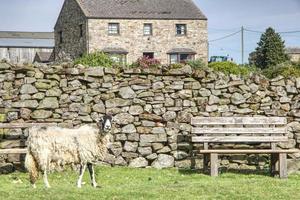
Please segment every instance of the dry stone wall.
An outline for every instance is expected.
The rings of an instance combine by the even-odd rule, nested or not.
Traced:
[[[167,70],[155,69],[129,69],[120,71],[108,68],[88,68],[63,64],[59,66],[12,66],[6,63],[0,63],[0,121],[5,122],[55,122],[64,127],[73,127],[88,123],[93,123],[106,113],[114,115],[113,144],[109,147],[110,153],[104,162],[110,165],[116,165],[136,167],[146,167],[150,166],[158,168],[173,167],[188,168],[192,167],[201,168],[201,156],[192,159],[191,149],[201,148],[201,146],[192,147],[190,140],[191,125],[190,120],[192,116],[251,116],[258,115],[287,117],[289,122],[290,139],[288,143],[280,145],[284,148],[299,148],[300,140],[300,79],[285,79],[281,77],[271,80],[259,75],[253,75],[244,79],[235,75],[226,75],[208,70],[198,70],[194,71],[188,66],[178,69]],[[233,156],[222,156],[221,161],[222,166],[231,168],[250,169],[265,168],[268,162],[266,157],[251,155],[237,155]],[[27,131],[17,130],[0,130],[0,148],[17,148],[26,146]],[[9,172],[21,164],[25,156],[15,155],[0,155],[0,167],[3,172]],[[297,160],[300,155],[295,153],[289,157]]]

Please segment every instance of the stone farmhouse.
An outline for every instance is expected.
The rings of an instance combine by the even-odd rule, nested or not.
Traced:
[[[291,48],[287,48],[286,51],[286,52],[289,56],[291,61],[294,62],[300,62],[300,47],[294,47],[296,48],[289,47]]]
[[[131,63],[143,56],[159,59],[164,64],[177,63],[200,58],[207,62],[208,56],[208,42],[207,21],[206,17],[195,4],[192,0],[65,0],[64,4],[55,26],[55,53],[57,58],[60,55],[67,55],[74,59],[81,56],[86,53],[101,51],[108,54],[116,61],[122,63]]]

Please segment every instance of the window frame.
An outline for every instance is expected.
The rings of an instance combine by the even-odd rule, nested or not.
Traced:
[[[169,58],[170,62],[170,64],[172,64],[183,63],[187,61],[195,60],[195,54],[191,53],[173,53],[169,54],[169,56],[170,60]],[[181,56],[183,55],[187,55],[187,58],[189,58],[185,60],[181,60]],[[172,56],[176,56],[176,62],[174,63],[172,61]]]
[[[120,23],[114,23],[116,22],[112,23],[108,23],[108,35],[112,35],[115,36],[120,35]],[[115,30],[110,27],[113,25],[117,25],[117,31],[118,32],[114,33],[110,31]]]
[[[83,38],[83,24],[79,24],[79,37],[82,38]]]
[[[146,36],[152,36],[153,34],[153,24],[151,23],[144,23],[143,30],[143,35]],[[145,34],[145,30],[146,26],[149,26],[150,28],[150,33],[149,34]]]
[[[119,63],[118,64],[126,65],[127,63],[127,54],[123,53],[116,53],[112,52],[110,53],[106,53],[115,63],[115,61],[112,57],[114,56],[119,57],[117,58],[121,60],[117,62]]]
[[[59,36],[59,44],[62,44],[63,42],[63,31],[60,31],[58,32]]]
[[[150,59],[154,59],[155,57],[155,53],[153,52],[143,52],[143,57],[147,57]],[[151,54],[153,55],[149,57],[150,56],[144,55],[146,54]]]
[[[187,34],[187,24],[176,24],[175,26],[176,32],[176,36],[186,36]],[[178,31],[180,31],[178,30],[182,31],[182,28],[180,30],[179,27],[179,26],[182,27],[184,27],[184,31],[182,35],[182,33],[180,34],[178,34]]]

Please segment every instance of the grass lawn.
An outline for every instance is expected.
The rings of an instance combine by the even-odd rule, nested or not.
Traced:
[[[199,199],[232,199],[240,200],[251,199],[256,200],[261,199],[265,200],[269,199],[276,200],[300,200],[300,174],[290,175],[288,180],[281,180],[262,175],[225,173],[217,178],[212,178],[208,176],[196,173],[184,172],[173,169],[164,170],[146,169],[112,168],[101,167],[97,167],[96,173],[98,184],[101,184],[101,188],[94,189],[90,185],[88,173],[86,172],[84,179],[86,183],[80,190],[76,188],[77,173],[70,171],[59,173],[50,174],[49,181],[52,187],[51,189],[45,189],[41,178],[37,185],[38,189],[32,189],[28,182],[27,174],[23,173],[17,173],[6,175],[0,175],[0,200],[9,200],[28,199],[32,200],[39,199],[45,200],[50,199],[56,200],[79,199],[86,199],[88,200],[97,199],[101,200],[106,199],[112,199],[116,200],[121,199],[131,200],[138,199],[160,199],[165,200],[186,199],[190,200]]]

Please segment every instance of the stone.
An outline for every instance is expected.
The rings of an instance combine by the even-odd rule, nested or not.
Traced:
[[[25,120],[29,120],[30,118],[31,112],[33,112],[29,109],[25,108],[21,108],[20,111],[20,117]]]
[[[234,93],[231,97],[231,101],[234,105],[238,105],[242,104],[246,102],[246,100],[242,94],[238,93]]]
[[[38,91],[33,85],[29,84],[25,84],[24,86],[23,84],[20,90],[20,93],[23,94],[34,94],[38,92]]]
[[[58,88],[53,88],[51,89],[46,91],[46,96],[49,97],[60,97],[62,95],[62,91]]]
[[[85,72],[86,77],[87,76],[98,77],[103,77],[104,75],[104,71],[102,67],[96,67],[92,68],[88,68]]]
[[[152,154],[152,148],[150,147],[140,147],[139,146],[138,151],[142,156],[147,156],[151,154]]]
[[[101,101],[97,102],[99,103],[93,105],[92,110],[95,112],[105,114],[106,112],[105,106],[103,102]]]
[[[296,85],[297,89],[300,89],[300,77],[296,79]]]
[[[8,174],[13,173],[15,169],[12,163],[0,163],[0,174]],[[0,67],[1,69],[1,65],[0,63]]]
[[[127,113],[119,113],[121,114],[117,114],[114,118],[115,122],[120,125],[126,125],[134,122],[134,117],[131,115]]]
[[[129,124],[125,126],[122,128],[122,133],[130,134],[131,133],[136,133],[137,131],[134,125],[133,124]]]
[[[154,84],[153,82],[152,88],[155,90],[163,89],[165,86],[166,85],[162,82],[155,82]]]
[[[154,134],[165,134],[166,133],[165,128],[161,127],[156,127],[152,128],[152,129],[151,133]]]
[[[171,151],[170,147],[166,146],[163,147],[163,148],[157,151],[157,153],[162,154],[166,154],[171,152]]]
[[[45,98],[45,94],[40,92],[38,93],[37,93],[33,95],[32,94],[32,99],[34,99],[41,100]]]
[[[3,70],[10,69],[11,66],[7,63],[3,62],[0,62],[0,69]]]
[[[213,112],[218,111],[218,106],[216,105],[210,105],[212,106],[207,105],[205,110],[207,111],[205,112]]]
[[[130,106],[132,104],[131,100],[126,100],[119,98],[114,98],[116,99],[112,99],[105,101],[106,108],[112,108],[121,107]]]
[[[176,115],[177,117],[176,112],[172,111],[167,111],[163,116],[163,120],[166,121],[170,121],[176,119]]]
[[[136,168],[144,168],[148,166],[148,162],[145,158],[141,157],[137,158],[134,159],[130,162],[129,167]]]
[[[93,122],[93,119],[88,115],[86,116],[80,116],[77,118],[83,122],[89,123]]]
[[[199,94],[203,97],[209,97],[211,95],[211,91],[205,88],[203,88],[199,90]]]
[[[114,154],[113,155],[117,156],[121,155],[121,154],[123,150],[121,142],[116,142],[112,143],[109,147],[110,151]]]
[[[157,141],[157,137],[154,135],[141,134],[140,137],[140,142],[143,143],[153,143]]]
[[[126,166],[127,164],[127,163],[122,156],[118,156],[116,159],[114,164],[118,166]]]
[[[43,82],[38,81],[36,82],[35,83],[35,87],[40,90],[47,90],[51,88],[52,87],[51,84]]]
[[[245,109],[240,109],[234,110],[235,113],[242,114],[246,114],[253,113],[253,110],[248,108],[243,108]]]
[[[291,103],[291,99],[287,97],[281,97],[280,99],[280,103]]]
[[[126,141],[124,146],[124,150],[128,152],[136,152],[138,147],[138,143],[136,142],[130,142]]]
[[[12,103],[12,107],[15,108],[37,108],[39,105],[37,101],[35,100],[22,100],[24,101],[14,102]]]
[[[140,113],[139,118],[143,120],[156,121],[162,121],[162,117],[159,116],[154,114],[141,114]]]
[[[178,92],[179,97],[182,99],[189,99],[193,97],[193,95],[192,90],[182,90]]]
[[[32,112],[30,116],[34,119],[46,119],[51,117],[53,113],[52,111],[42,110],[34,110],[36,111]]]
[[[159,154],[156,160],[152,162],[152,167],[159,169],[168,168],[174,167],[174,163],[175,163],[174,157],[169,155],[163,154]]]
[[[298,92],[297,93],[297,88],[293,86],[289,85],[287,85],[286,88],[287,93],[290,94],[297,94]]]
[[[122,87],[124,88],[120,88],[119,93],[119,95],[122,97],[120,98],[127,99],[133,99],[137,96],[135,92],[130,88],[132,87]]]
[[[145,158],[149,160],[154,160],[159,156],[155,153],[151,154],[150,155]]]
[[[193,116],[192,114],[188,112],[183,111],[178,113],[178,117],[177,118],[178,122],[183,123],[190,123],[191,119]]]
[[[219,104],[220,100],[220,98],[216,96],[212,95],[209,97],[209,105],[218,104]]]
[[[41,109],[54,109],[59,108],[59,104],[58,101],[56,97],[47,97],[41,101],[38,108]]]
[[[139,115],[143,113],[144,111],[143,107],[139,105],[133,105],[135,106],[131,106],[129,109],[129,114],[136,116],[134,115]]]

